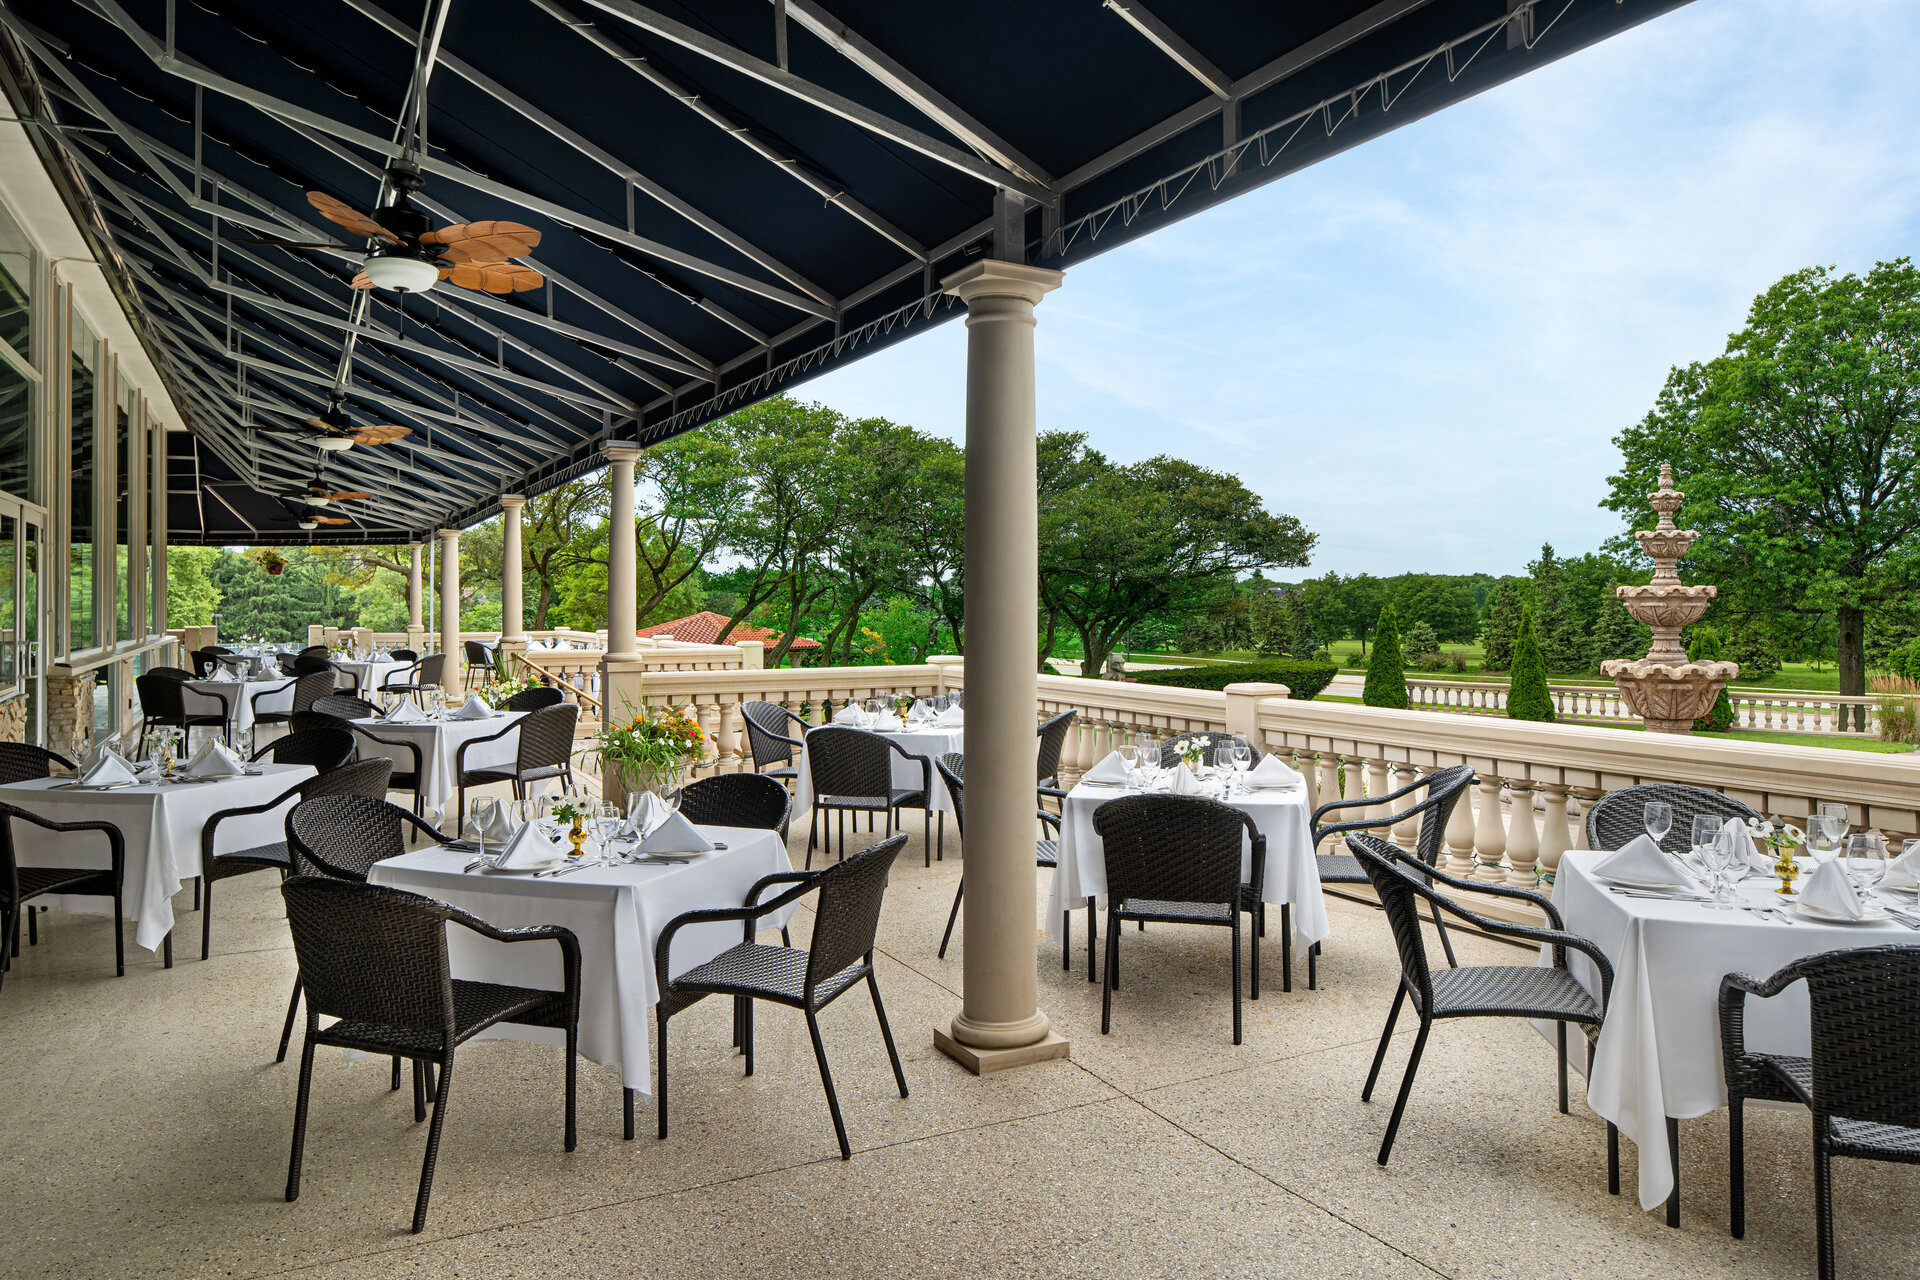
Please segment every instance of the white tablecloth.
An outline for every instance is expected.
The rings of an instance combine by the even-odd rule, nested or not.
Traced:
[[[919,758],[927,759],[932,788],[931,806],[934,813],[954,813],[951,796],[933,763],[939,755],[964,750],[964,729],[916,729],[905,731],[880,732],[880,736],[897,743],[913,757],[909,759],[889,751],[892,767],[892,785],[896,788],[919,789],[923,783]],[[812,806],[814,791],[806,755],[802,749],[796,762],[798,770],[795,811],[803,814]]]
[[[430,720],[395,725],[375,718],[358,720],[353,723],[383,738],[416,743],[421,747],[421,763],[424,773],[421,789],[424,804],[444,813],[446,803],[456,791],[455,757],[461,743],[495,734],[526,713],[502,712],[487,720]],[[466,764],[469,769],[511,767],[516,759],[519,735],[511,732],[499,741],[467,752]],[[396,747],[387,747],[360,737],[359,752],[361,760],[385,756],[394,760],[396,773],[413,769],[412,753]]]
[[[255,712],[254,697],[264,691],[274,691],[259,701],[258,711],[291,713],[294,681],[284,676],[266,680],[249,680],[241,682],[186,681],[182,700],[189,715],[221,714],[221,694],[229,704],[228,714],[233,734],[237,737],[253,728]]]
[[[264,803],[315,773],[311,766],[261,764],[261,774],[206,783],[150,784],[104,791],[81,791],[64,786],[70,779],[42,779],[0,787],[0,800],[55,821],[105,820],[119,827],[126,844],[123,886],[124,917],[137,921],[136,942],[149,950],[157,950],[174,924],[171,898],[187,879],[201,874],[201,834],[209,817],[219,811]],[[106,839],[94,833],[62,835],[15,821],[16,855],[21,866],[111,866]],[[275,811],[224,821],[217,832],[216,853],[282,841],[288,803]],[[62,897],[50,900],[68,911],[102,914],[110,911],[110,898]]]
[[[1607,891],[1587,870],[1604,853],[1573,851],[1562,855],[1552,896],[1570,931],[1596,942],[1615,968],[1614,984],[1605,1023],[1596,1045],[1587,1101],[1596,1114],[1614,1122],[1639,1148],[1639,1201],[1649,1211],[1666,1202],[1674,1184],[1663,1122],[1700,1116],[1727,1105],[1718,1021],[1718,993],[1723,974],[1744,971],[1764,979],[1797,958],[1830,950],[1913,941],[1914,933],[1894,923],[1827,925],[1796,918],[1791,925],[1739,910],[1721,910],[1698,904],[1626,897]],[[1808,1007],[1803,983],[1770,1000],[1746,1000],[1745,1043],[1757,1050],[1804,1056],[1809,1052]],[[1569,951],[1569,969],[1597,995],[1600,983],[1590,961]],[[1757,901],[1770,897],[1778,882],[1756,875],[1742,884],[1743,896]],[[1577,1069],[1585,1066],[1581,1037],[1569,1037],[1569,1059]]]
[[[1308,798],[1304,785],[1281,789],[1260,789],[1231,797],[1225,802],[1250,815],[1267,841],[1262,900],[1271,905],[1290,904],[1296,945],[1303,948],[1328,936],[1330,930],[1311,837]],[[1075,785],[1065,800],[1059,859],[1049,895],[1047,925],[1064,947],[1068,940],[1061,936],[1063,910],[1080,907],[1090,895],[1104,910],[1106,890],[1105,848],[1093,825],[1094,813],[1101,805],[1139,791],[1118,787],[1083,784]],[[1242,882],[1251,879],[1251,840],[1243,839]]]
[[[358,681],[357,695],[372,701],[379,701],[373,695],[392,673],[404,671],[413,666],[412,662],[391,659],[363,660],[335,659],[332,663],[337,671],[346,673]]]
[[[425,894],[469,912],[502,929],[557,924],[575,932],[581,948],[580,1053],[593,1061],[618,1068],[624,1085],[651,1097],[650,1024],[658,993],[653,951],[658,937],[669,921],[688,911],[741,906],[750,887],[763,876],[792,870],[776,832],[701,826],[703,835],[730,846],[687,863],[594,868],[551,879],[461,872],[472,854],[436,847],[375,864],[370,882]],[[448,929],[451,966],[454,977],[544,989],[562,988],[560,948],[552,943],[497,944],[454,925]],[[670,974],[677,975],[742,941],[742,926],[733,923],[690,926],[675,936]],[[502,1024],[482,1036],[564,1045],[561,1031]],[[779,928],[793,912],[791,908],[760,920],[761,928]],[[768,900],[791,886],[778,886],[761,895]]]

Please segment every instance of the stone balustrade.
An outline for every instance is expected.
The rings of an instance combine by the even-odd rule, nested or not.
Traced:
[[[1727,692],[1732,703],[1736,729],[1781,733],[1832,736],[1876,736],[1879,730],[1878,705],[1874,698],[1813,692],[1729,688]],[[1420,709],[1485,714],[1504,712],[1507,688],[1504,683],[1411,678],[1406,680],[1413,705]],[[1590,723],[1639,723],[1616,687],[1555,684],[1549,686],[1556,713],[1561,720]]]

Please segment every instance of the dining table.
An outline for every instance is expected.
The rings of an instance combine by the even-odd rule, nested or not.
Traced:
[[[523,717],[525,713],[496,710],[484,719],[459,719],[453,711],[424,713],[425,719],[397,723],[377,716],[352,721],[359,733],[359,755],[362,760],[384,756],[393,760],[396,773],[414,769],[414,754],[403,747],[371,741],[367,735],[419,746],[421,773],[420,793],[423,804],[442,813],[457,789],[456,756],[461,745],[474,739],[488,737]],[[468,752],[465,764],[470,769],[514,767],[519,734],[509,735]]]
[[[928,761],[926,774],[931,780],[930,811],[937,814],[952,814],[954,810],[951,794],[932,763],[942,754],[964,752],[964,729],[960,726],[915,725],[902,729],[897,717],[883,715],[875,726],[865,723],[834,726],[868,729],[899,745],[907,754],[889,753],[892,767],[892,786],[897,789],[919,790],[924,780],[920,760]],[[812,804],[815,793],[804,747],[796,758],[797,779],[795,795],[795,813],[806,813]]]
[[[1597,944],[1614,969],[1611,994],[1586,1085],[1589,1107],[1639,1146],[1637,1199],[1645,1211],[1667,1203],[1675,1185],[1671,1154],[1672,1122],[1709,1114],[1728,1105],[1717,1011],[1722,975],[1740,971],[1763,979],[1798,958],[1833,950],[1917,941],[1913,930],[1892,918],[1846,923],[1814,918],[1775,893],[1779,882],[1752,868],[1735,887],[1734,905],[1694,901],[1700,894],[1676,889],[1672,894],[1610,883],[1594,871],[1606,851],[1569,851],[1561,856],[1551,896],[1568,930]],[[1804,984],[1794,984],[1772,999],[1747,999],[1744,1018],[1745,1043],[1751,1050],[1806,1057],[1810,1048],[1809,1012]],[[1601,987],[1592,962],[1569,949],[1568,968],[1597,998]],[[1572,1069],[1586,1070],[1584,1050],[1572,1036],[1568,1056]],[[1535,1024],[1551,1039],[1553,1024]]]
[[[1330,928],[1309,821],[1311,806],[1304,779],[1281,786],[1250,786],[1230,784],[1227,778],[1208,766],[1199,777],[1202,794],[1247,813],[1267,840],[1262,882],[1262,902],[1289,907],[1296,948],[1302,949],[1328,937]],[[1104,846],[1093,821],[1099,807],[1123,796],[1169,792],[1175,771],[1162,769],[1146,786],[1140,777],[1126,784],[1078,781],[1063,802],[1058,856],[1049,891],[1047,925],[1064,948],[1068,945],[1062,911],[1080,908],[1090,896],[1104,910],[1107,886]],[[1242,836],[1242,883],[1252,883],[1252,839]]]
[[[143,781],[101,789],[82,787],[66,776],[0,785],[0,801],[55,821],[103,820],[116,825],[124,838],[123,914],[136,923],[135,942],[152,952],[167,943],[175,923],[172,900],[186,881],[201,874],[201,837],[209,817],[221,811],[266,803],[316,773],[310,765],[250,764],[243,775],[206,780]],[[51,833],[27,823],[13,823],[16,858],[20,866],[111,866],[106,838],[98,833]],[[275,809],[222,822],[216,832],[216,854],[281,842],[291,800]],[[64,896],[42,900],[75,913],[107,914],[109,898]]]
[[[287,714],[293,710],[294,681],[288,677],[277,675],[264,679],[211,678],[183,682],[183,704],[188,715],[224,715],[233,738],[239,739],[253,728],[257,711]],[[259,701],[256,707],[255,697],[264,693]]]
[[[651,1098],[650,1025],[659,994],[654,952],[658,936],[673,919],[688,911],[743,906],[747,892],[761,877],[792,871],[785,846],[775,831],[697,825],[697,832],[724,848],[681,856],[687,860],[599,863],[589,854],[576,870],[559,875],[508,874],[468,868],[476,861],[471,848],[427,847],[373,865],[370,883],[423,894],[468,912],[502,929],[559,924],[573,931],[581,951],[578,1051],[589,1060],[616,1068],[625,1087]],[[563,988],[559,945],[501,944],[455,926],[447,929],[451,975],[456,978],[551,990]],[[709,960],[743,940],[741,923],[692,924],[675,935],[668,970],[670,977]],[[477,1037],[564,1045],[563,1031],[501,1023]],[[784,927],[795,908],[790,905],[759,920],[761,930]],[[784,885],[763,893],[763,900],[778,896]]]
[[[350,677],[351,689],[357,696],[374,701],[374,696],[391,675],[408,670],[415,664],[409,660],[381,657],[363,658],[335,658],[330,663],[337,671]],[[349,687],[347,682],[336,682],[343,688]]]

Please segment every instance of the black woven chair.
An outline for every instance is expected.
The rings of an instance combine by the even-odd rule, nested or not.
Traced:
[[[125,838],[114,824],[104,821],[57,822],[0,802],[0,895],[0,973],[2,977],[20,951],[20,926],[23,909],[28,922],[30,942],[37,944],[37,929],[30,903],[35,898],[50,894],[111,897],[116,956],[116,976],[124,976],[123,890],[125,855]],[[54,834],[96,833],[108,842],[109,867],[20,866],[17,859],[13,823],[22,822]]]
[[[337,683],[338,674],[326,652],[317,653],[304,653],[294,659],[292,674],[296,679],[325,672]]]
[[[437,1069],[433,1114],[411,1228],[416,1235],[423,1230],[447,1104],[456,1047],[498,1022],[557,1029],[565,1033],[565,1150],[575,1150],[580,953],[576,935],[559,925],[503,930],[458,909],[412,893],[316,876],[297,876],[281,885],[301,976],[309,996],[286,1200],[298,1199],[315,1048],[324,1045],[407,1058],[414,1063],[415,1121],[427,1118],[422,1065]],[[455,979],[450,972],[446,926],[451,923],[501,943],[554,942],[561,948],[563,990],[550,991]],[[323,1028],[318,1021],[323,1015],[340,1019]]]
[[[308,710],[291,714],[289,721],[289,729],[291,733],[298,733],[321,729],[334,729],[351,733],[356,728],[352,723],[337,716],[316,710]]]
[[[346,721],[372,718],[380,715],[380,709],[366,699],[346,694],[332,693],[315,699],[311,706],[302,710],[322,713]]]
[[[405,672],[390,673],[387,680],[381,687],[383,692],[394,693],[412,697],[417,703],[421,700],[421,696],[435,689],[443,688],[443,677],[446,654],[434,653],[421,658]]]
[[[477,640],[465,640],[463,646],[465,683],[470,686],[476,683],[475,677],[478,672],[485,678],[491,678],[494,666],[494,652],[492,648]]]
[[[59,765],[70,773],[77,772],[75,764],[59,754],[40,746],[22,743],[0,742],[0,785],[4,785],[53,777],[53,765]]]
[[[181,681],[187,681],[195,678],[194,674],[188,670],[176,667],[153,667],[143,674]]]
[[[531,712],[493,734],[461,742],[455,753],[455,774],[458,793],[457,834],[463,830],[467,788],[503,782],[511,783],[515,799],[525,799],[529,783],[559,778],[566,789],[573,786],[571,759],[579,707],[564,703]],[[465,761],[469,750],[506,737],[517,733],[515,761],[511,767],[467,768]]]
[[[540,685],[520,691],[502,702],[499,709],[511,712],[529,712],[564,703],[565,697],[561,690],[550,686]]]
[[[803,739],[809,728],[805,720],[783,707],[770,702],[755,700],[742,703],[744,725],[755,772],[783,780],[797,779],[798,771],[792,762],[796,753],[804,747]],[[800,737],[787,736],[787,730],[797,729]]]
[[[135,685],[142,712],[141,740],[144,753],[147,732],[156,727],[173,727],[181,730],[180,754],[185,755],[187,737],[193,727],[219,728],[225,738],[229,733],[231,707],[226,697],[219,693],[208,695],[219,699],[225,709],[222,713],[187,713],[183,681],[157,671],[151,671],[135,678]]]
[[[1038,743],[1036,761],[1037,784],[1040,794],[1063,801],[1066,793],[1061,787],[1058,775],[1062,751],[1068,734],[1077,717],[1077,711],[1071,709],[1042,722],[1037,729]]]
[[[320,774],[338,768],[354,756],[354,735],[334,729],[316,729],[306,733],[285,735],[255,752],[251,758],[252,763],[267,760],[275,764],[310,765]]]
[[[402,661],[410,663],[418,661],[420,655],[415,651],[405,648],[397,648],[389,651],[389,659],[397,661]]]
[[[1362,1095],[1369,1102],[1403,1003],[1410,997],[1421,1023],[1376,1161],[1386,1165],[1434,1021],[1445,1018],[1514,1017],[1556,1022],[1560,1112],[1568,1111],[1566,1026],[1570,1022],[1583,1026],[1588,1038],[1588,1061],[1603,1021],[1612,983],[1612,967],[1598,945],[1566,931],[1558,910],[1542,895],[1510,886],[1458,879],[1436,869],[1407,867],[1405,857],[1390,843],[1363,831],[1346,835],[1347,845],[1369,876],[1392,929],[1403,971]],[[1419,909],[1422,898],[1490,935],[1553,947],[1553,966],[1469,966],[1433,971],[1428,962]],[[1515,924],[1480,916],[1430,887],[1429,880],[1438,880],[1453,887],[1533,903],[1553,925],[1551,929]],[[1578,950],[1593,962],[1602,983],[1599,1001],[1566,969],[1566,950]],[[1618,1130],[1608,1123],[1609,1190],[1619,1193]]]
[[[698,824],[770,830],[778,833],[783,843],[786,839],[793,798],[779,781],[752,773],[719,774],[691,782],[681,789],[679,811],[688,821]]]
[[[806,739],[806,758],[814,793],[806,867],[810,868],[814,849],[818,843],[819,818],[822,811],[839,812],[840,858],[845,858],[846,813],[885,814],[887,835],[894,833],[899,809],[917,807],[930,810],[932,767],[927,759],[911,754],[894,739],[861,729],[829,725],[812,731]],[[897,788],[893,785],[892,757],[896,754],[919,765],[923,779],[920,788]],[[931,865],[931,848],[927,852],[927,865]]]
[[[874,943],[889,872],[907,837],[897,834],[819,872],[783,873],[764,877],[751,888],[741,908],[689,912],[669,922],[656,941],[655,965],[659,993],[656,1098],[660,1139],[668,1136],[668,1024],[671,1017],[710,994],[734,997],[737,1033],[748,1076],[753,1072],[753,1000],[765,1000],[801,1010],[805,1017],[843,1160],[851,1151],[818,1025],[817,1013],[865,977],[901,1098],[908,1097],[908,1087],[884,1010],[873,968]],[[676,933],[691,924],[741,922],[743,941],[707,962],[671,978],[671,946]],[[755,943],[756,921],[816,891],[815,920],[809,950]],[[632,1138],[633,1091],[625,1090],[627,1137]],[[762,903],[761,891],[783,883],[794,886]]]
[[[1315,850],[1323,850],[1326,839],[1351,832],[1389,828],[1418,817],[1419,825],[1414,854],[1423,866],[1435,867],[1444,849],[1445,830],[1458,803],[1464,798],[1475,777],[1472,767],[1460,764],[1437,770],[1376,799],[1335,800],[1319,806],[1310,817]],[[1324,891],[1328,886],[1370,884],[1370,880],[1357,860],[1349,854],[1316,852],[1317,873]],[[1338,810],[1388,805],[1422,790],[1426,793],[1416,804],[1386,816],[1323,824],[1322,819]],[[1450,968],[1457,966],[1457,961],[1437,904],[1430,911]],[[1317,942],[1308,951],[1309,989],[1317,989],[1317,958],[1322,946]],[[1328,895],[1376,908],[1378,901],[1333,889]]]
[[[424,765],[425,753],[419,741],[411,738],[383,735],[367,724],[342,720],[333,716],[325,716],[331,727],[343,728],[354,735],[356,742],[356,757],[369,758],[385,756],[394,767],[388,781],[388,790],[411,793],[412,798],[411,808],[415,815],[424,815]],[[319,717],[319,712],[308,712],[304,716]]]
[[[264,701],[278,698],[287,693],[294,682],[288,681],[258,690],[247,696],[251,705],[253,723],[256,730],[263,725],[285,725],[291,732],[291,721],[295,713],[290,699],[286,709],[268,709],[261,706]]]
[[[1586,820],[1589,847],[1596,850],[1617,850],[1636,837],[1645,834],[1644,807],[1648,802],[1664,802],[1672,806],[1672,827],[1659,843],[1667,853],[1684,854],[1691,848],[1692,819],[1697,816],[1759,820],[1762,816],[1744,803],[1712,790],[1677,784],[1655,783],[1631,786],[1604,795],[1590,807]]]
[[[207,649],[194,650],[189,656],[196,679],[206,679],[213,675],[219,665],[217,661],[218,655]]]
[[[337,687],[334,670],[330,665],[321,670],[303,673],[295,677],[292,704],[292,711],[310,710],[319,699],[334,695]]]
[[[958,833],[964,842],[964,753],[942,753],[934,763],[952,799]],[[1037,868],[1052,869],[1058,866],[1061,818],[1043,809],[1036,809],[1036,818],[1052,832],[1052,838],[1040,838],[1035,841],[1035,864]],[[964,875],[958,885],[937,956],[943,960],[964,898]],[[1097,928],[1094,899],[1086,899],[1089,943],[1089,981],[1094,973],[1093,952],[1097,942]],[[1063,903],[1062,916],[1062,968],[1071,968],[1070,927],[1071,909]]]
[[[1103,982],[1102,1035],[1110,1033],[1112,994],[1119,986],[1119,933],[1122,920],[1229,927],[1232,940],[1233,1044],[1242,1043],[1240,914],[1261,897],[1267,841],[1248,814],[1217,801],[1197,797],[1151,794],[1125,797],[1101,805],[1093,815],[1093,825],[1102,840],[1107,879],[1108,925]],[[1257,929],[1251,941],[1251,996],[1259,999],[1259,946]],[[1251,842],[1251,877],[1242,880],[1242,835]]]
[[[272,870],[284,877],[289,874],[290,856],[286,840],[216,854],[218,828],[224,821],[268,813],[295,799],[305,800],[324,795],[340,794],[383,798],[392,763],[384,758],[342,766],[307,779],[263,803],[220,811],[210,817],[201,833],[201,877],[205,883],[202,903],[202,961],[210,957],[213,887],[218,881],[254,872]]]
[[[1250,747],[1250,762],[1256,766],[1264,756],[1261,750],[1250,739],[1224,731],[1193,731],[1174,735],[1161,744],[1160,767],[1171,768],[1182,761],[1176,743],[1192,740],[1203,742],[1206,753],[1206,762],[1211,763],[1214,752],[1220,747],[1243,743]]]

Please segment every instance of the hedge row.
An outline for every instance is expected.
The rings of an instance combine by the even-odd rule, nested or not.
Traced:
[[[1292,700],[1310,700],[1327,687],[1339,670],[1335,664],[1282,659],[1233,664],[1212,664],[1139,673],[1132,677],[1136,683],[1154,685],[1219,690],[1230,684],[1256,682],[1280,683],[1288,686]]]

